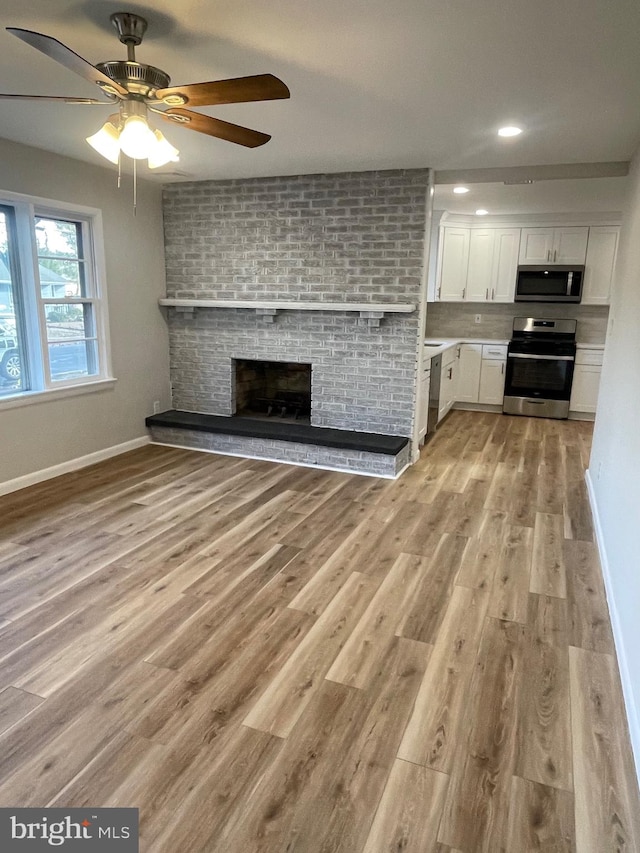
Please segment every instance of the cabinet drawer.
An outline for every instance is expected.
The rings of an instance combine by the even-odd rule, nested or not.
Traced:
[[[507,345],[492,345],[484,344],[482,348],[482,359],[506,359],[507,353]]]
[[[457,347],[454,346],[446,350],[442,355],[442,368],[448,367],[457,357]]]
[[[578,349],[576,353],[576,365],[602,365],[603,361],[603,350]]]

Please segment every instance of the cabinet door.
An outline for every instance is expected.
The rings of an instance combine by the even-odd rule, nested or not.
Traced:
[[[596,410],[602,367],[597,365],[577,365],[575,367],[574,372],[570,402],[570,411],[589,413],[595,413]]]
[[[438,297],[442,301],[462,301],[465,297],[467,275],[469,256],[470,233],[468,228],[443,228],[441,260]]]
[[[490,293],[491,300],[497,302],[514,302],[515,287],[519,253],[520,235],[520,229],[516,228],[495,229],[494,248],[494,256],[492,278]]]
[[[445,416],[449,409],[448,401],[450,394],[450,372],[449,367],[442,367],[438,414],[438,422]]]
[[[524,228],[521,232],[519,259],[519,264],[543,264],[549,262],[552,256],[554,237],[554,228]]]
[[[469,257],[465,299],[474,302],[483,302],[491,300],[494,244],[495,229],[483,229],[481,230],[471,230],[469,248]]]
[[[505,361],[496,359],[482,359],[479,395],[479,403],[498,405],[502,405],[504,394],[505,370]]]
[[[554,228],[553,262],[563,264],[575,264],[580,265],[585,264],[589,231],[589,227]]]
[[[429,394],[430,388],[430,369],[423,370],[419,388],[418,401],[417,399],[418,411],[417,416],[419,437],[421,438],[426,434],[428,421]]]
[[[603,305],[609,305],[619,236],[619,227],[613,226],[590,227],[587,247],[585,276],[582,300],[582,304]]]
[[[441,370],[440,398],[439,403],[439,412],[438,419],[441,420],[448,412],[452,406],[455,400],[455,390],[457,375],[457,358],[444,365],[443,363]]]
[[[460,402],[474,403],[478,403],[481,365],[482,357],[482,345],[475,345],[465,344],[460,347],[460,357],[458,365],[458,378],[456,399]]]

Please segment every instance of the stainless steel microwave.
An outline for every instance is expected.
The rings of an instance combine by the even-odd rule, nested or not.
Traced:
[[[520,265],[517,270],[515,301],[534,302],[571,302],[576,303],[581,301],[585,266],[577,265]]]

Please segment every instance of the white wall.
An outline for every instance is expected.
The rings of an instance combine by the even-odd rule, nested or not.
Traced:
[[[158,305],[158,298],[165,294],[161,188],[149,182],[139,182],[137,217],[133,217],[131,179],[124,176],[122,189],[116,189],[116,168],[103,168],[0,139],[0,191],[9,191],[100,208],[103,218],[113,374],[119,380],[112,389],[8,409],[0,409],[0,484],[146,435],[144,418],[151,413],[153,400],[160,400],[162,409],[170,407],[168,340],[166,324]]]
[[[640,148],[633,159],[628,198],[617,261],[615,293],[610,315],[608,337],[589,474],[594,509],[600,526],[600,544],[604,558],[603,563],[636,761],[636,767],[640,769],[640,663]]]

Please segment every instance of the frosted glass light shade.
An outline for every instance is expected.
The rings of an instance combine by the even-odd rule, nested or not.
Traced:
[[[121,150],[128,156],[134,159],[143,159],[147,158],[151,148],[155,143],[155,138],[145,119],[140,116],[134,115],[127,118],[119,138]]]
[[[119,133],[116,127],[110,122],[106,122],[98,132],[91,136],[86,138],[86,141],[101,155],[116,165],[119,159],[120,149]]]
[[[150,169],[154,169],[164,165],[169,162],[177,162],[179,159],[179,152],[162,134],[158,129],[153,134],[155,142],[150,148],[148,156],[148,165]]]

